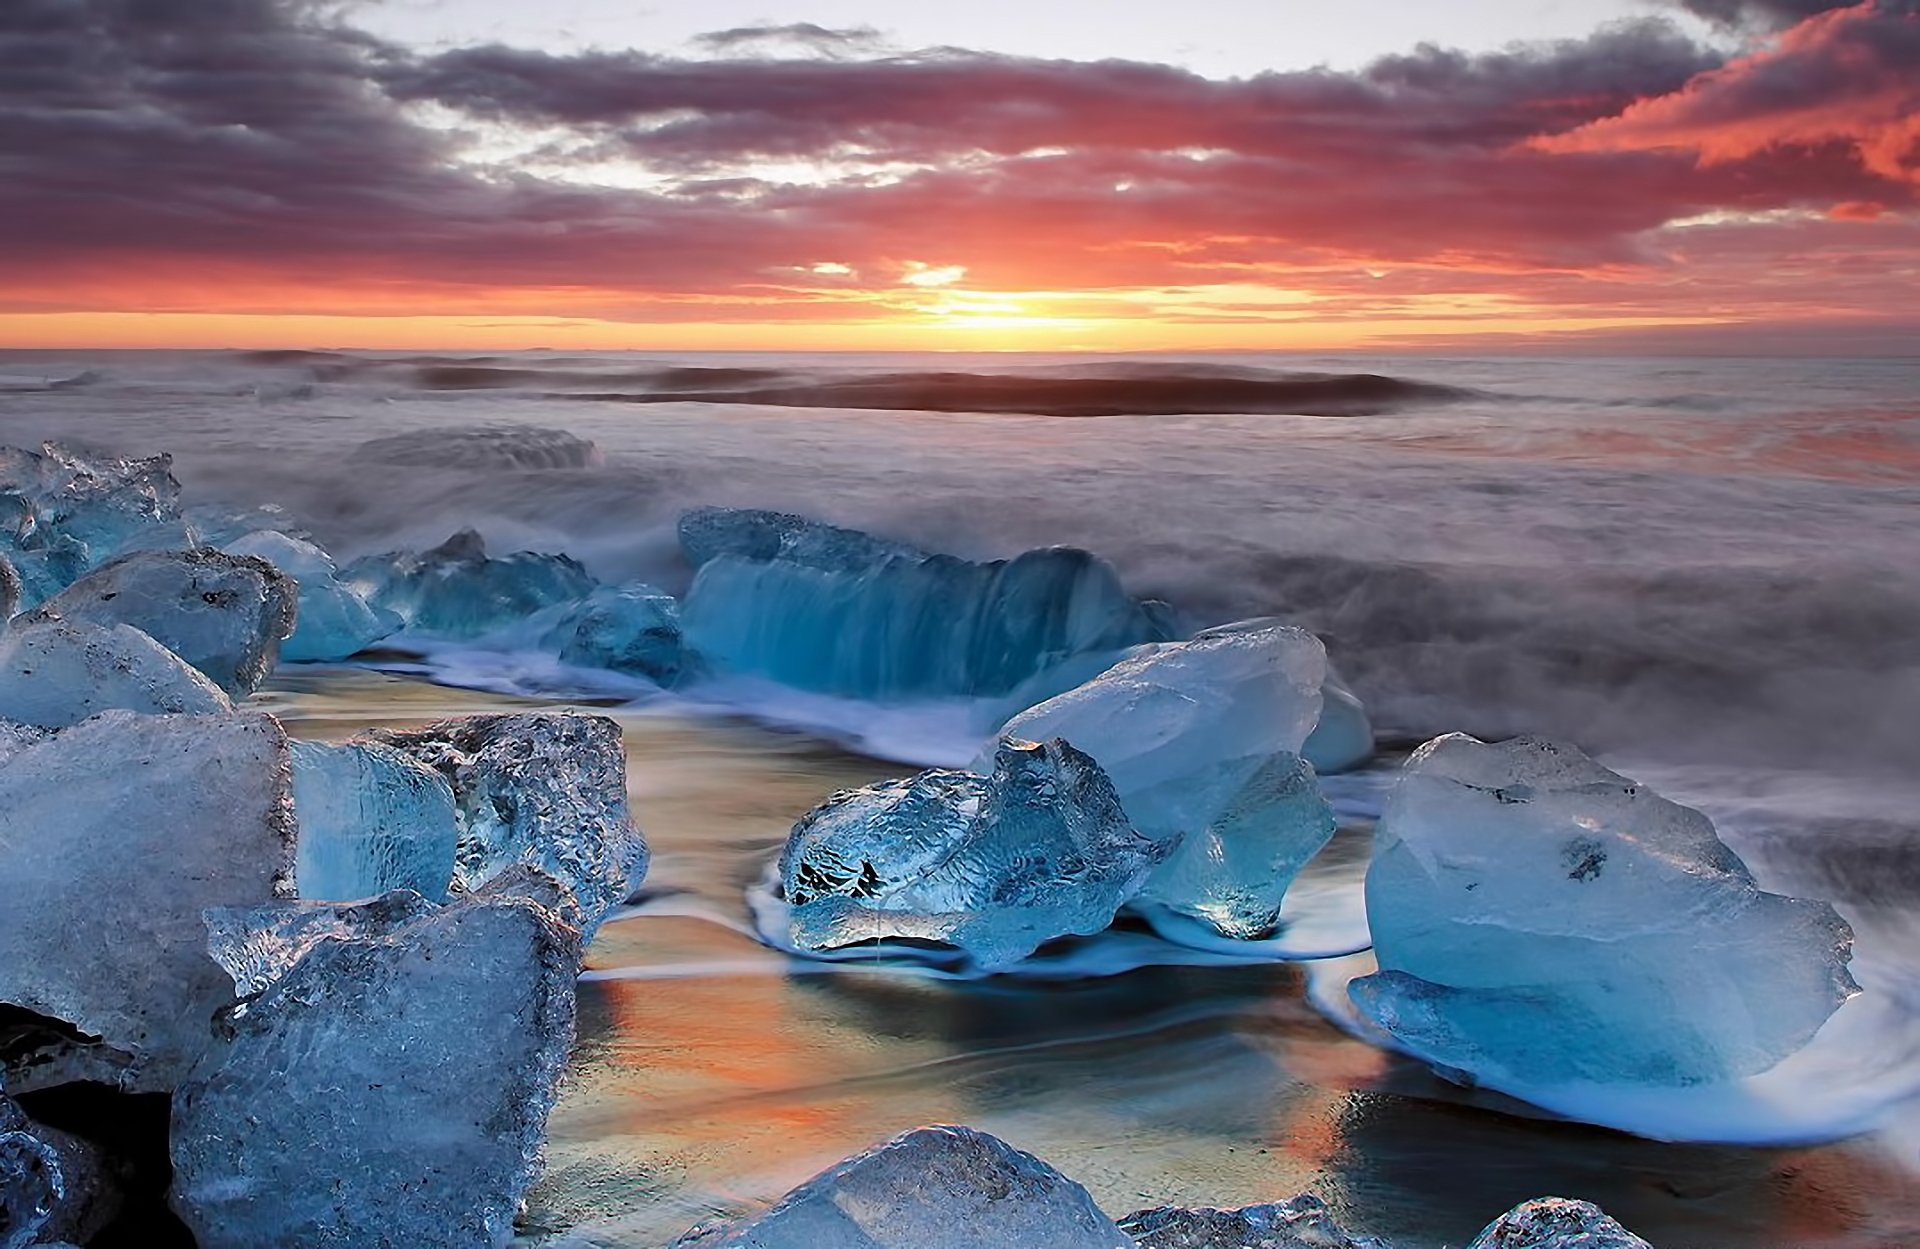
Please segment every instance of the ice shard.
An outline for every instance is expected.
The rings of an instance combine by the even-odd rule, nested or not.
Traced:
[[[82,620],[43,620],[0,631],[0,717],[46,728],[64,728],[105,710],[117,708],[148,714],[215,714],[231,710],[230,700],[208,678],[139,629],[123,624],[98,625]]]
[[[1126,595],[1113,568],[1085,551],[1062,547],[1030,551],[1010,560],[978,563],[779,513],[702,509],[682,518],[682,547],[698,570],[682,608],[688,644],[718,671],[760,675],[799,688],[844,696],[887,700],[1007,694],[1040,672],[1091,653],[1112,655],[1132,645],[1169,636],[1164,613]]]
[[[16,565],[23,584],[22,606],[32,607],[116,554],[146,547],[184,544],[190,532],[182,520],[179,502],[180,484],[171,476],[171,457],[164,455],[141,459],[116,459],[91,456],[48,442],[38,451],[0,446],[0,543]]]
[[[1225,936],[1259,936],[1271,928],[1293,874],[1332,836],[1334,819],[1299,751],[1319,719],[1325,652],[1313,634],[1265,618],[1203,631],[1188,641],[1140,647],[1092,680],[1016,716],[1002,729],[1002,740],[1066,739],[1101,763],[1137,830],[1164,848],[1168,862],[1149,887],[1153,899],[1211,924]]]
[[[229,553],[263,558],[298,582],[296,629],[280,648],[280,658],[290,661],[324,661],[345,659],[400,628],[403,622],[392,612],[373,608],[354,588],[340,581],[332,558],[318,546],[278,531],[254,531],[222,544]]]
[[[1007,968],[1054,937],[1100,932],[1158,862],[1163,849],[1134,831],[1098,764],[1069,744],[1057,740],[1044,743],[1002,743],[989,775],[942,770],[837,794],[797,822],[781,862],[782,894],[791,908],[791,937],[797,946],[825,950],[888,937],[935,941],[960,947],[984,970]]]
[[[452,786],[460,829],[454,879],[459,890],[473,890],[518,862],[534,866],[565,885],[579,901],[588,937],[605,917],[629,898],[646,874],[647,844],[629,815],[624,754],[618,724],[604,716],[537,712],[446,720],[411,731],[375,730],[369,738],[402,751],[439,772]]]
[[[241,696],[254,691],[274,667],[281,643],[294,629],[295,589],[292,580],[264,560],[204,548],[188,551],[142,551],[119,558],[85,575],[28,615],[27,620],[57,619],[133,625],[199,670],[230,695]]]
[[[518,1203],[536,1173],[544,1126],[572,1040],[579,934],[538,904],[520,896],[469,897],[411,918],[402,907],[390,932],[368,923],[359,933],[318,941],[227,1018],[223,1038],[175,1095],[172,1130],[173,1206],[205,1249],[336,1249],[340,1246],[506,1245]]]
[[[670,1249],[1036,1249],[1132,1249],[1133,1243],[1095,1204],[1085,1189],[1040,1160],[985,1133],[965,1127],[935,1126],[912,1130],[883,1145],[846,1160],[795,1189],[765,1214],[733,1224],[698,1228],[674,1242]]]
[[[649,584],[639,582],[599,588],[565,614],[547,635],[546,642],[567,663],[643,676],[664,686],[676,684],[688,667],[676,599]]]
[[[1384,1243],[1369,1237],[1353,1237],[1343,1230],[1323,1202],[1311,1194],[1302,1194],[1287,1201],[1249,1206],[1235,1209],[1162,1207],[1138,1211],[1118,1221],[1121,1230],[1131,1236],[1137,1249],[1389,1249]]]
[[[1430,741],[1411,757],[1376,833],[1365,893],[1380,971],[1348,986],[1356,1006],[1405,1049],[1448,1071],[1508,1090],[1575,1082],[1677,1086],[1723,1081],[1762,1072],[1802,1046],[1857,988],[1848,972],[1852,932],[1828,904],[1761,892],[1740,857],[1720,841],[1707,818],[1597,764],[1573,747],[1527,736],[1492,745],[1456,733]]]
[[[1596,1206],[1587,1202],[1550,1197],[1525,1201],[1484,1229],[1470,1244],[1467,1249],[1653,1249],[1647,1242],[1630,1232]]]
[[[115,710],[23,744],[0,764],[0,896],[6,899],[6,922],[0,925],[0,1002],[41,1018],[38,1042],[6,1047],[0,1065],[7,1088],[23,1092],[83,1077],[138,1092],[170,1089],[210,1042],[212,1015],[232,1000],[231,982],[207,953],[201,912],[208,907],[260,905],[291,889],[293,841],[286,738],[277,722],[265,715],[151,716]]]
[[[491,558],[480,535],[470,529],[458,532],[441,545],[424,552],[397,552],[365,557],[350,564],[340,581],[375,607],[397,614],[409,630],[425,636],[449,639],[473,639],[519,621],[542,609],[584,598],[597,584],[579,563],[567,556],[523,551]]]
[[[452,880],[460,832],[451,785],[439,772],[400,750],[370,740],[336,744],[303,741],[291,743],[293,793],[298,826],[297,881],[300,898],[340,902],[369,897],[406,888],[437,902],[445,900]]]

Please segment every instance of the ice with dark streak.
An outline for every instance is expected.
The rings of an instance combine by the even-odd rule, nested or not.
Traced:
[[[1283,1202],[1261,1204],[1234,1209],[1167,1207],[1140,1210],[1119,1220],[1119,1227],[1132,1238],[1138,1249],[1390,1249],[1385,1243],[1371,1238],[1348,1235],[1339,1225],[1324,1203],[1312,1194],[1302,1194]]]
[[[6,898],[6,922],[0,925],[0,1002],[55,1021],[37,1043],[8,1046],[0,1073],[10,1091],[25,1092],[76,1079],[91,1079],[133,1091],[170,1090],[210,1041],[209,1019],[232,999],[231,982],[207,954],[201,911],[212,906],[258,906],[291,891],[293,846],[287,742],[280,725],[266,715],[152,716],[114,709],[56,733],[3,732],[0,753],[0,897]]]
[[[182,551],[145,550],[122,556],[86,574],[23,618],[89,621],[100,625],[127,624],[140,629],[199,670],[229,695],[240,696],[253,692],[274,669],[282,641],[294,630],[297,590],[292,579],[268,562],[253,556],[233,555],[209,547]]]
[[[904,938],[947,943],[966,951],[982,970],[1003,970],[1054,937],[1100,932],[1158,863],[1165,849],[1134,830],[1098,763],[1066,742],[1002,743],[987,774],[940,770],[837,794],[796,823],[782,856],[781,877],[795,945],[828,950],[879,938]]]
[[[1269,618],[1206,630],[1187,641],[1144,646],[1091,680],[1013,718],[1003,729],[1002,740],[1066,739],[1100,762],[1137,830],[1162,848],[1165,861],[1146,886],[1144,896],[1209,924],[1226,937],[1254,938],[1272,930],[1284,895],[1299,869],[1330,839],[1336,824],[1311,768],[1298,753],[1319,720],[1326,669],[1325,650],[1314,635]]]
[[[1467,1249],[1654,1249],[1648,1242],[1633,1234],[1590,1202],[1554,1197],[1546,1197],[1525,1201],[1493,1222],[1470,1243]]]
[[[398,630],[403,623],[396,613],[371,606],[357,589],[341,581],[333,559],[317,545],[278,531],[256,529],[221,545],[229,553],[263,558],[297,582],[298,609],[295,629],[280,648],[281,659],[294,662],[342,660]]]
[[[149,714],[216,714],[231,710],[230,700],[211,680],[141,630],[125,624],[96,624],[82,620],[46,620],[22,623],[0,633],[0,717],[48,728],[66,727],[107,709],[118,708]]]
[[[520,1200],[537,1172],[544,1127],[572,1041],[580,933],[525,896],[470,896],[420,914],[416,903],[394,907],[388,929],[375,920],[315,942],[224,1021],[223,1036],[175,1095],[172,1127],[173,1205],[204,1249],[320,1249],[507,1244]]]
[[[445,901],[452,881],[460,831],[452,787],[442,774],[399,749],[366,740],[335,744],[299,740],[291,745],[293,791],[298,828],[297,889],[303,900],[348,901],[406,888],[435,901]]]
[[[1064,546],[1030,551],[1012,559],[980,563],[781,513],[711,508],[689,512],[680,522],[682,548],[697,571],[682,608],[686,640],[717,672],[752,674],[811,691],[883,701],[1004,695],[1045,670],[1087,654],[1115,655],[1129,646],[1172,636],[1165,605],[1142,603],[1127,595],[1111,565],[1087,552]]]
[[[472,891],[518,863],[534,866],[566,886],[578,902],[587,936],[640,886],[648,865],[647,844],[628,811],[625,755],[617,722],[603,716],[558,712],[533,712],[444,720],[416,730],[378,729],[367,739],[397,749],[437,771],[452,785],[459,831],[454,867],[455,892]]]
[[[339,577],[342,583],[377,609],[394,613],[410,632],[427,637],[457,640],[474,639],[515,623],[540,610],[584,598],[597,584],[579,562],[567,556],[524,551],[489,557],[482,536],[468,528],[425,552],[392,552],[364,557],[351,563]]]
[[[1765,1070],[1802,1047],[1858,988],[1848,972],[1852,931],[1827,903],[1765,893],[1707,818],[1599,765],[1571,746],[1528,736],[1492,745],[1458,733],[1430,741],[1409,759],[1375,835],[1365,897],[1380,971],[1348,986],[1355,1005],[1401,1047],[1442,1069],[1524,1096],[1525,1087],[1574,1083],[1680,1086],[1733,1080]]]
[[[569,610],[547,632],[543,642],[566,663],[641,676],[667,687],[676,684],[693,668],[683,643],[679,603],[670,595],[646,582],[635,582],[614,586],[601,586]]]
[[[935,1126],[916,1129],[840,1163],[793,1190],[768,1212],[736,1223],[698,1227],[674,1242],[670,1249],[1057,1249],[1132,1249],[1133,1243],[1095,1204],[1084,1188],[1042,1161],[990,1135],[967,1127]]]
[[[136,548],[191,545],[190,530],[181,517],[179,482],[172,477],[170,455],[128,460],[96,457],[48,442],[38,451],[0,446],[0,549],[10,558],[22,583],[20,607],[32,607],[113,556]]]

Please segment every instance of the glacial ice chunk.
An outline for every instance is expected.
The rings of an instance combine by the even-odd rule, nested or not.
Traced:
[[[119,708],[146,714],[216,714],[232,710],[227,696],[204,675],[140,630],[125,624],[100,625],[83,620],[39,620],[0,632],[0,717],[47,728],[67,727],[106,709]]]
[[[1084,1188],[1042,1161],[987,1134],[967,1127],[935,1126],[916,1129],[833,1167],[792,1191],[767,1213],[735,1224],[700,1227],[677,1240],[669,1249],[1008,1249],[1043,1246],[1047,1249],[1132,1249],[1133,1242],[1100,1211]]]
[[[988,775],[942,770],[837,794],[796,823],[781,858],[782,893],[791,908],[791,939],[805,949],[832,949],[886,936],[939,941],[965,949],[982,969],[995,970],[1014,964],[1053,937],[1101,932],[1158,861],[1163,849],[1135,832],[1105,775],[1091,758],[1063,741],[1001,744]]]
[[[1133,1238],[1136,1249],[1389,1249],[1385,1244],[1370,1237],[1353,1237],[1343,1230],[1322,1201],[1311,1194],[1302,1194],[1284,1202],[1261,1204],[1236,1209],[1163,1207],[1138,1211],[1118,1221],[1120,1229]]]
[[[457,890],[474,890],[518,862],[532,865],[569,888],[579,903],[587,936],[637,889],[649,863],[646,842],[629,815],[624,752],[618,725],[606,716],[535,712],[444,720],[413,731],[374,730],[369,739],[398,749],[439,772],[452,785],[460,831],[454,871]]]
[[[339,903],[306,901],[274,903],[254,908],[216,907],[203,912],[209,954],[233,980],[238,998],[253,998],[293,969],[306,954],[323,940],[349,941],[384,937],[436,912],[439,907],[412,890],[398,889],[363,901]]]
[[[460,531],[439,546],[423,552],[396,552],[364,557],[350,564],[340,579],[375,608],[394,612],[410,630],[426,636],[458,640],[476,638],[518,621],[542,609],[584,598],[597,584],[578,562],[567,556],[523,551],[496,558],[488,556],[481,535],[469,529]]]
[[[22,607],[34,606],[117,553],[157,545],[177,545],[189,535],[179,508],[180,485],[171,475],[171,457],[164,455],[140,459],[98,458],[49,442],[38,451],[0,446],[0,546],[9,550],[23,583]]]
[[[1678,1086],[1730,1080],[1763,1071],[1803,1046],[1857,987],[1848,972],[1852,931],[1828,904],[1761,892],[1739,856],[1720,841],[1707,818],[1599,765],[1572,747],[1528,736],[1492,745],[1455,733],[1429,742],[1411,757],[1376,831],[1365,896],[1380,971],[1348,986],[1355,1005],[1403,1048],[1439,1066],[1505,1089],[1574,1082]]]
[[[222,545],[228,553],[263,558],[298,582],[297,626],[280,648],[280,658],[291,662],[343,660],[402,627],[402,620],[392,612],[374,609],[359,593],[339,580],[333,559],[318,546],[278,531],[253,531]]]
[[[1648,1242],[1633,1234],[1592,1203],[1548,1196],[1524,1202],[1489,1225],[1470,1244],[1467,1249],[1652,1249]]]
[[[452,787],[438,771],[395,748],[365,740],[338,744],[302,741],[291,743],[293,797],[298,825],[297,879],[300,898],[341,902],[371,897],[396,889],[409,889],[433,901],[444,901],[453,877],[459,830]]]
[[[1322,703],[1319,721],[1298,752],[1320,773],[1328,774],[1346,771],[1358,767],[1373,756],[1375,743],[1372,725],[1363,703],[1330,666],[1321,688]]]
[[[602,668],[644,677],[664,686],[674,684],[688,667],[680,624],[679,605],[673,597],[646,583],[636,582],[614,587],[600,587],[564,615],[548,633],[545,644],[557,648],[561,660],[584,667]]]
[[[1112,567],[1088,552],[1062,547],[1029,551],[1011,560],[977,563],[782,514],[704,509],[682,518],[682,546],[698,570],[682,609],[687,641],[716,671],[757,674],[797,688],[850,697],[888,699],[1005,695],[1044,670],[1089,653],[1109,653],[1169,635],[1163,613],[1126,595]]]
[[[205,1249],[333,1249],[338,1246],[505,1245],[516,1208],[536,1171],[544,1126],[572,1040],[579,934],[528,898],[468,897],[421,916],[396,915],[397,927],[319,941],[226,1020],[225,1034],[175,1095],[171,1141],[175,1177],[171,1203]]]
[[[35,1243],[65,1195],[65,1183],[58,1155],[51,1145],[25,1130],[0,1130],[0,1249],[22,1249]]]
[[[281,643],[294,628],[295,588],[291,579],[264,560],[204,548],[188,551],[142,551],[123,556],[85,575],[28,615],[27,620],[59,619],[133,625],[198,669],[229,695],[241,696],[254,691],[273,669]]]
[[[0,927],[0,1001],[50,1021],[44,1048],[11,1045],[0,1059],[6,1087],[23,1092],[82,1077],[136,1091],[169,1090],[209,1043],[212,1015],[232,1000],[231,982],[207,954],[201,912],[208,907],[259,905],[292,888],[293,844],[286,738],[277,722],[265,715],[153,716],[113,710],[27,744],[0,764],[0,893],[7,915]]]

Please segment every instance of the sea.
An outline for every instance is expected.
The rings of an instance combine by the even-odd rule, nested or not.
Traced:
[[[171,457],[189,504],[249,509],[347,559],[479,531],[491,550],[567,552],[598,578],[686,589],[675,519],[703,504],[779,508],[975,559],[1068,543],[1105,556],[1135,595],[1165,600],[1187,628],[1274,615],[1314,630],[1380,730],[1381,759],[1331,783],[1343,830],[1298,885],[1301,930],[1353,928],[1370,830],[1407,750],[1437,733],[1548,734],[1706,814],[1768,889],[1831,901],[1856,930],[1854,972],[1864,989],[1802,1053],[1729,1099],[1666,1092],[1531,1105],[1454,1084],[1355,1035],[1337,1004],[1367,955],[1305,961],[1211,954],[1130,929],[1053,952],[1018,974],[975,979],[880,956],[823,963],[772,949],[756,927],[757,888],[795,819],[836,790],[972,757],[979,721],[953,705],[868,706],[742,681],[697,698],[584,677],[511,645],[452,649],[350,665],[285,665],[259,700],[308,737],[530,704],[590,707],[622,723],[634,811],[656,855],[645,892],[596,939],[581,986],[580,1037],[522,1237],[551,1246],[661,1246],[698,1220],[753,1211],[835,1161],[924,1122],[971,1123],[1040,1156],[1085,1185],[1111,1215],[1167,1203],[1233,1206],[1317,1192],[1349,1227],[1408,1249],[1458,1247],[1509,1205],[1542,1194],[1593,1200],[1660,1249],[1912,1249],[1920,1244],[1920,359],[1426,357],[1339,355],[440,354],[318,350],[250,352],[0,352],[0,443]]]

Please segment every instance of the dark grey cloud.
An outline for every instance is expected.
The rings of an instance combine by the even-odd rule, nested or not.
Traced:
[[[734,54],[776,48],[800,48],[822,55],[832,56],[874,52],[884,47],[886,39],[873,27],[829,28],[813,23],[792,23],[782,25],[760,24],[707,32],[694,37],[691,42],[706,51]]]

